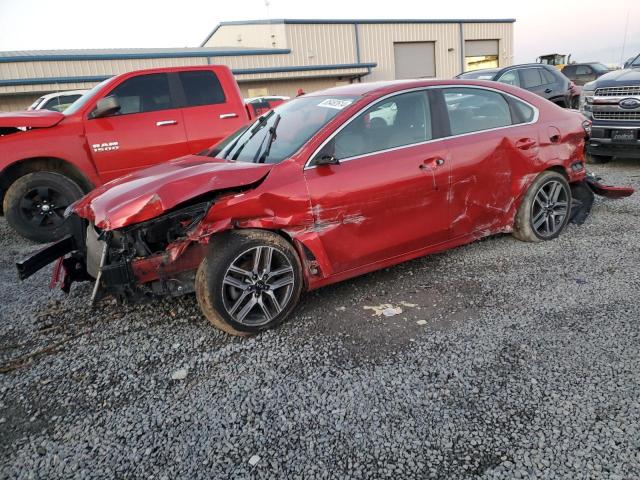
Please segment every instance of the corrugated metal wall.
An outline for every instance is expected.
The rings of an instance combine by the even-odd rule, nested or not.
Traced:
[[[389,80],[394,79],[395,73],[393,42],[423,41],[435,41],[435,48],[436,78],[450,78],[459,73],[460,61],[460,51],[459,28],[457,24],[362,24],[358,26],[361,50],[361,58],[363,62],[377,62],[377,66],[370,75],[366,77],[367,81]],[[450,47],[453,51],[447,51]]]
[[[41,96],[40,94],[30,94],[28,95],[10,95],[0,96],[0,112],[6,112],[19,110],[23,110],[32,104],[35,100]]]
[[[287,38],[285,25],[281,23],[279,24],[230,25],[223,25],[219,27],[215,33],[203,46],[206,47],[232,47],[255,48],[288,48]]]
[[[239,84],[241,92],[245,98],[250,97],[249,89],[253,89],[266,88],[269,95],[282,95],[291,97],[295,97],[299,88],[301,88],[307,93],[332,87],[346,83],[332,78],[310,79],[308,78],[291,81],[286,80],[282,81],[270,81],[244,82]]]
[[[290,48],[290,54],[224,56],[207,58],[202,57],[98,60],[73,60],[0,63],[0,80],[69,77],[107,76],[138,69],[170,66],[203,65],[209,62],[227,65],[233,69],[243,69],[365,63],[378,63],[370,74],[363,77],[364,81],[390,80],[395,78],[394,42],[435,41],[435,73],[437,78],[450,78],[461,72],[460,23],[412,23],[352,24],[299,24],[252,24],[222,25],[205,46],[225,47]],[[288,93],[295,92],[303,79],[314,78],[308,85],[322,85],[365,73],[365,68],[246,74],[236,76],[241,83],[290,79],[291,87],[286,87]],[[465,40],[499,39],[500,67],[513,63],[513,23],[464,23],[463,30]],[[0,110],[13,109],[17,105],[28,106],[26,94],[50,93],[54,91],[89,88],[97,82],[79,82],[73,83],[36,85],[0,86]],[[359,59],[356,47],[356,27],[358,32],[360,51]],[[332,75],[333,80],[321,79]]]

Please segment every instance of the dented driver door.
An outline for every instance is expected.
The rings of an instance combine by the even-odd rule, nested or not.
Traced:
[[[432,139],[430,110],[424,91],[398,95],[380,103],[354,119],[320,150],[314,158],[334,156],[340,164],[312,166],[305,168],[305,177],[314,215],[314,230],[319,236],[334,272],[338,273],[406,254],[447,240],[449,220],[448,198],[449,172],[448,152],[444,140]]]

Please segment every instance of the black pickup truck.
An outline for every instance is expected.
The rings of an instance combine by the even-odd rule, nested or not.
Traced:
[[[615,156],[640,159],[640,55],[637,55],[626,69],[613,71],[606,74],[591,82],[584,85],[580,98],[580,111],[592,121],[590,138],[586,145],[587,161],[594,163],[605,163]]]

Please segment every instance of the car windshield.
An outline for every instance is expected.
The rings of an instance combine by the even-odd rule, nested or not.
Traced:
[[[592,69],[598,72],[606,72],[610,69],[603,64],[601,63],[593,63],[595,64],[591,64]]]
[[[289,157],[343,109],[351,105],[357,97],[335,96],[302,96],[281,105],[259,117],[254,123],[245,129],[237,132],[223,141],[223,149],[219,144],[207,154],[222,159],[246,162],[263,163],[278,163]]]
[[[458,76],[458,78],[463,79],[473,79],[492,80],[497,72],[497,70],[484,70],[480,71],[473,71],[464,73]]]
[[[65,115],[71,115],[76,113],[81,107],[85,105],[88,100],[93,97],[95,93],[110,81],[114,77],[112,77],[101,82],[86,92],[76,100],[67,107],[62,113]]]
[[[640,67],[640,55],[639,55],[632,61],[631,66],[634,67]]]

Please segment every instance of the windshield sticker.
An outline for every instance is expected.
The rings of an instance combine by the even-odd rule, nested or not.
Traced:
[[[330,99],[326,99],[317,105],[325,108],[331,108],[340,110],[346,107],[352,103],[352,100]]]

